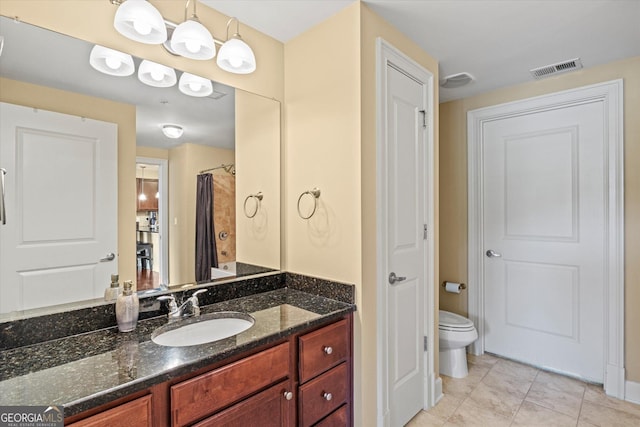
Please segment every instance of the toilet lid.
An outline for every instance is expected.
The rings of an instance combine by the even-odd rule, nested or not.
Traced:
[[[439,313],[439,326],[444,327],[448,329],[461,329],[468,330],[474,327],[473,322],[469,319],[451,312],[440,310]]]

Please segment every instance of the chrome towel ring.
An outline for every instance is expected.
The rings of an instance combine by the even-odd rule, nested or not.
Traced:
[[[259,193],[248,195],[245,199],[243,209],[244,209],[244,213],[247,218],[251,218],[255,217],[259,210],[261,202],[263,198],[263,193],[261,192],[257,192]],[[252,212],[248,212],[247,209],[247,204],[250,199],[255,199],[255,207]]]
[[[319,196],[320,198],[321,191],[317,187],[312,190],[304,191],[299,197],[297,203],[297,208],[299,216],[303,219],[310,219],[315,213],[317,209],[318,201]],[[301,211],[300,207],[300,203],[302,199],[306,195],[310,195],[313,197],[314,205],[312,212],[308,216],[304,216]]]

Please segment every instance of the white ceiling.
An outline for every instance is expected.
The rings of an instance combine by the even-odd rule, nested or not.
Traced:
[[[476,80],[467,86],[455,89],[440,89],[440,102],[466,97],[507,86],[533,80],[530,69],[579,57],[586,68],[628,57],[640,56],[640,0],[385,0],[363,0],[371,9],[391,23],[439,61],[441,77],[462,72],[469,72]],[[207,5],[283,42],[288,41],[349,5],[356,0],[201,0]]]

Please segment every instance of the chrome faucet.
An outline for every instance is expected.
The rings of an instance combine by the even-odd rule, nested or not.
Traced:
[[[174,295],[167,295],[158,297],[157,300],[164,301],[168,301],[169,309],[168,318],[170,322],[182,319],[187,317],[200,315],[200,311],[198,295],[207,292],[205,288],[200,290],[196,291],[185,301],[178,307],[176,300]]]

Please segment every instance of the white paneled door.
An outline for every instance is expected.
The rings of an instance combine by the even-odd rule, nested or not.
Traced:
[[[387,112],[386,183],[387,195],[386,218],[388,309],[388,362],[390,418],[392,426],[402,426],[423,408],[425,385],[423,347],[425,308],[424,299],[425,277],[425,244],[423,227],[425,223],[425,129],[423,125],[423,113],[425,102],[423,84],[390,65],[387,68]]]
[[[117,273],[117,125],[48,111],[1,103],[0,166],[6,170],[4,196],[7,223],[0,225],[0,313],[4,313],[102,297],[111,273]]]
[[[604,327],[607,189],[604,108],[604,102],[590,102],[514,116],[484,123],[483,131],[483,177],[484,279],[485,347],[486,351],[598,382],[604,380]]]

